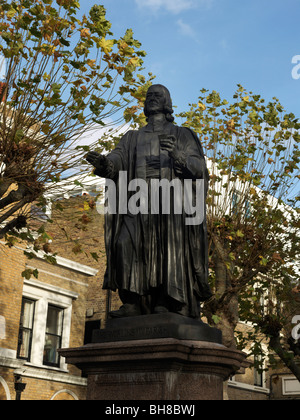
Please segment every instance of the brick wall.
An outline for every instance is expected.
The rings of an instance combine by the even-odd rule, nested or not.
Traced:
[[[5,337],[0,340],[0,348],[4,347],[12,350],[16,350],[17,346],[19,324],[20,320],[20,312],[22,296],[23,282],[21,274],[25,266],[25,258],[23,251],[6,247],[0,241],[0,316],[2,316],[2,322],[5,322]]]
[[[257,400],[268,400],[268,394],[262,393],[258,391],[248,390],[236,388],[231,388],[229,387],[227,393],[228,391],[228,399],[231,400],[248,400],[252,401]]]
[[[36,287],[44,293],[49,293],[49,303],[53,303],[56,292],[70,301],[72,310],[70,326],[69,347],[78,347],[83,345],[84,339],[86,305],[89,281],[92,277],[89,269],[72,263],[64,259],[58,259],[58,265],[50,264],[39,258],[28,260],[24,255],[23,250],[15,247],[9,248],[0,243],[0,321],[2,325],[0,332],[0,399],[15,398],[14,383],[14,374],[21,374],[26,387],[22,395],[23,400],[76,399],[85,399],[86,386],[85,380],[81,378],[81,371],[71,364],[67,371],[47,366],[41,368],[33,363],[16,358],[18,345],[18,337],[22,297],[28,288]],[[27,267],[38,270],[38,279],[23,280],[21,273]],[[44,337],[41,337],[42,348]],[[5,321],[5,329],[3,325]]]
[[[52,399],[57,400],[72,400],[76,399],[81,400],[85,400],[86,396],[86,387],[80,387],[68,384],[63,384],[48,380],[37,380],[34,378],[24,378],[23,380],[26,385],[25,391],[22,394],[22,400],[48,400]]]

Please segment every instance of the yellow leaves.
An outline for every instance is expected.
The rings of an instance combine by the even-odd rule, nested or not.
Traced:
[[[52,33],[50,31],[49,33],[49,28],[46,27],[44,32],[43,35],[44,39],[49,42],[51,42],[52,37]],[[52,43],[56,46],[59,45],[59,40],[56,40]]]
[[[235,123],[234,119],[229,120],[231,121],[226,122],[227,128],[227,129],[232,130],[234,129]]]
[[[52,45],[42,44],[41,49],[42,54],[45,55],[53,55],[55,53],[56,47],[57,46]]]
[[[95,208],[95,202],[92,198],[90,201],[84,201],[83,206],[78,209],[82,212],[88,212],[90,210]],[[87,219],[88,217],[86,213],[84,213],[83,216],[82,215],[80,219],[83,223],[91,221]]]
[[[260,259],[260,265],[262,266],[266,266],[268,263],[268,259],[263,257],[263,256],[260,255],[259,257]]]
[[[120,50],[125,50],[128,46],[127,42],[126,42],[122,40],[119,42],[119,46]]]
[[[130,59],[128,63],[129,66],[133,66],[135,68],[141,65],[142,64],[142,60],[138,57],[134,57]]]
[[[124,56],[131,55],[134,53],[134,49],[130,47],[129,46],[124,40],[121,40],[118,44],[120,52],[120,55]]]
[[[272,261],[276,263],[284,264],[285,262],[284,260],[279,253],[276,252],[272,254],[271,260],[262,256],[262,255],[259,256],[260,260],[260,265],[265,266],[270,262],[272,262]]]
[[[48,82],[49,81],[51,80],[51,76],[49,74],[45,73],[44,72],[43,79],[43,80]]]
[[[115,41],[113,39],[111,40],[106,40],[105,38],[101,38],[101,39],[98,43],[98,47],[100,47],[105,54],[107,54],[111,52]]]
[[[84,211],[88,211],[90,208],[89,204],[86,200],[84,203]]]
[[[204,111],[206,109],[206,105],[200,102],[198,104],[198,109],[199,107],[200,111]]]
[[[239,238],[243,238],[245,236],[243,232],[240,230],[235,231],[237,232],[233,232],[232,230],[231,234],[226,236],[226,240],[227,239],[231,241],[233,241],[235,237]]]
[[[94,68],[96,64],[96,60],[92,59],[88,59],[86,63],[89,67]]]
[[[243,238],[244,237],[244,233],[240,230],[237,230],[236,235],[238,237]]]
[[[8,12],[7,10],[6,16],[10,19],[14,17],[17,12],[18,11],[13,8],[11,8]]]
[[[137,106],[133,106],[125,109],[124,114],[124,118],[126,122],[128,122],[132,119],[133,119],[136,114],[138,110],[138,108]]]
[[[244,98],[243,96],[243,101],[245,102],[249,102],[249,96],[245,96]]]
[[[82,38],[90,38],[91,35],[89,29],[87,28],[85,28],[81,30],[80,33]]]

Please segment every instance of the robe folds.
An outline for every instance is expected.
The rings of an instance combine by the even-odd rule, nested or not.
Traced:
[[[148,201],[149,211],[144,214],[120,214],[117,210],[116,214],[106,213],[105,218],[105,241],[107,257],[107,267],[104,279],[103,289],[124,290],[146,297],[155,288],[163,289],[164,294],[185,307],[188,317],[199,317],[199,302],[209,299],[212,295],[208,282],[207,232],[204,203],[204,217],[201,224],[187,225],[186,218],[192,216],[186,214],[183,202],[181,215],[174,210],[174,198],[171,189],[170,204],[170,214],[161,214],[161,203],[158,214],[151,213],[151,179],[181,180],[182,185],[186,179],[192,180],[193,195],[196,194],[196,179],[204,179],[204,201],[206,196],[209,178],[202,147],[195,133],[190,129],[177,126],[165,120],[163,124],[150,124],[137,131],[130,131],[124,135],[115,149],[107,157],[112,164],[111,169],[104,177],[112,179],[116,185],[116,203],[119,203],[120,194],[124,194],[124,183],[120,181],[119,171],[126,172],[127,186],[134,179],[144,179],[148,186]],[[173,135],[176,139],[176,148],[179,158],[174,160],[161,146],[160,140],[162,136]],[[126,191],[128,201],[137,191]],[[95,174],[102,177],[101,170],[96,169]]]

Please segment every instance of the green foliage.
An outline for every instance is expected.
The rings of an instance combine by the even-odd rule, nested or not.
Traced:
[[[107,149],[111,146],[107,141],[113,127],[117,127],[124,114],[128,123],[139,119],[140,98],[150,80],[138,73],[142,70],[144,52],[129,28],[121,39],[115,39],[111,30],[113,24],[107,19],[105,7],[98,5],[93,6],[87,16],[79,17],[80,2],[71,0],[0,0],[0,54],[5,57],[6,63],[5,85],[1,104],[0,137],[0,166],[5,169],[0,182],[0,224],[9,221],[0,232],[0,237],[15,229],[18,223],[11,223],[11,218],[27,204],[37,200],[73,168],[81,164],[83,157],[90,148],[96,146],[89,139],[86,145],[82,145],[81,137],[101,127],[104,131],[103,137],[96,145]],[[17,192],[3,199],[13,184],[18,188]]]
[[[209,258],[211,283],[215,294],[214,300],[207,303],[203,309],[208,318],[213,321],[218,317],[218,326],[222,329],[224,320],[231,325],[233,333],[237,324],[238,314],[238,306],[232,304],[234,296],[239,296],[239,319],[250,322],[253,328],[248,334],[237,332],[239,345],[242,349],[251,340],[253,344],[253,354],[260,354],[259,345],[264,337],[270,340],[276,338],[278,333],[290,332],[290,319],[296,304],[296,295],[292,291],[299,282],[300,240],[299,230],[300,224],[299,214],[300,154],[299,148],[300,134],[300,123],[294,114],[285,112],[278,99],[274,98],[268,103],[260,96],[247,91],[239,84],[232,101],[222,99],[218,92],[202,90],[197,103],[190,106],[190,110],[179,115],[183,120],[185,125],[195,130],[199,136],[206,155],[210,176],[210,183],[207,201],[207,217],[209,240]]]
[[[57,157],[67,150],[72,142],[91,127],[107,125],[106,121],[120,109],[129,106],[130,101],[134,99],[145,80],[134,74],[141,68],[145,54],[139,42],[134,39],[132,30],[127,30],[123,38],[117,39],[112,38],[111,24],[106,17],[105,7],[98,5],[93,6],[88,16],[77,18],[78,1],[40,1],[26,0],[6,1],[0,0],[0,54],[6,58],[6,94],[2,112],[5,117],[1,129],[8,134],[2,140],[3,148],[7,148],[9,139],[14,138],[16,142],[29,141],[28,134],[31,130],[30,143],[35,145],[35,155],[44,153],[46,148],[56,164],[56,171],[52,165],[51,170],[44,173],[43,180],[52,179],[53,172],[61,172],[64,168]],[[12,116],[15,126],[8,126]],[[131,118],[136,117],[134,112]]]
[[[22,277],[28,280],[33,276],[37,279],[38,277],[38,270],[27,269],[22,272]]]

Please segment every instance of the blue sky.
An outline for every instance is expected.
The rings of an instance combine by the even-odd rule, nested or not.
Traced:
[[[121,36],[127,28],[132,28],[136,39],[142,43],[142,47],[147,53],[145,64],[146,69],[156,75],[156,82],[161,83],[169,88],[177,112],[187,109],[189,103],[196,103],[200,89],[218,90],[223,98],[231,99],[237,84],[243,85],[247,90],[260,95],[267,100],[277,97],[288,112],[292,112],[300,118],[300,79],[292,78],[292,70],[296,63],[292,64],[292,58],[300,53],[299,19],[300,13],[300,0],[250,0],[246,1],[236,0],[99,0],[107,10],[107,17],[112,23],[112,30],[115,36]],[[87,12],[97,0],[80,1],[82,11]]]

